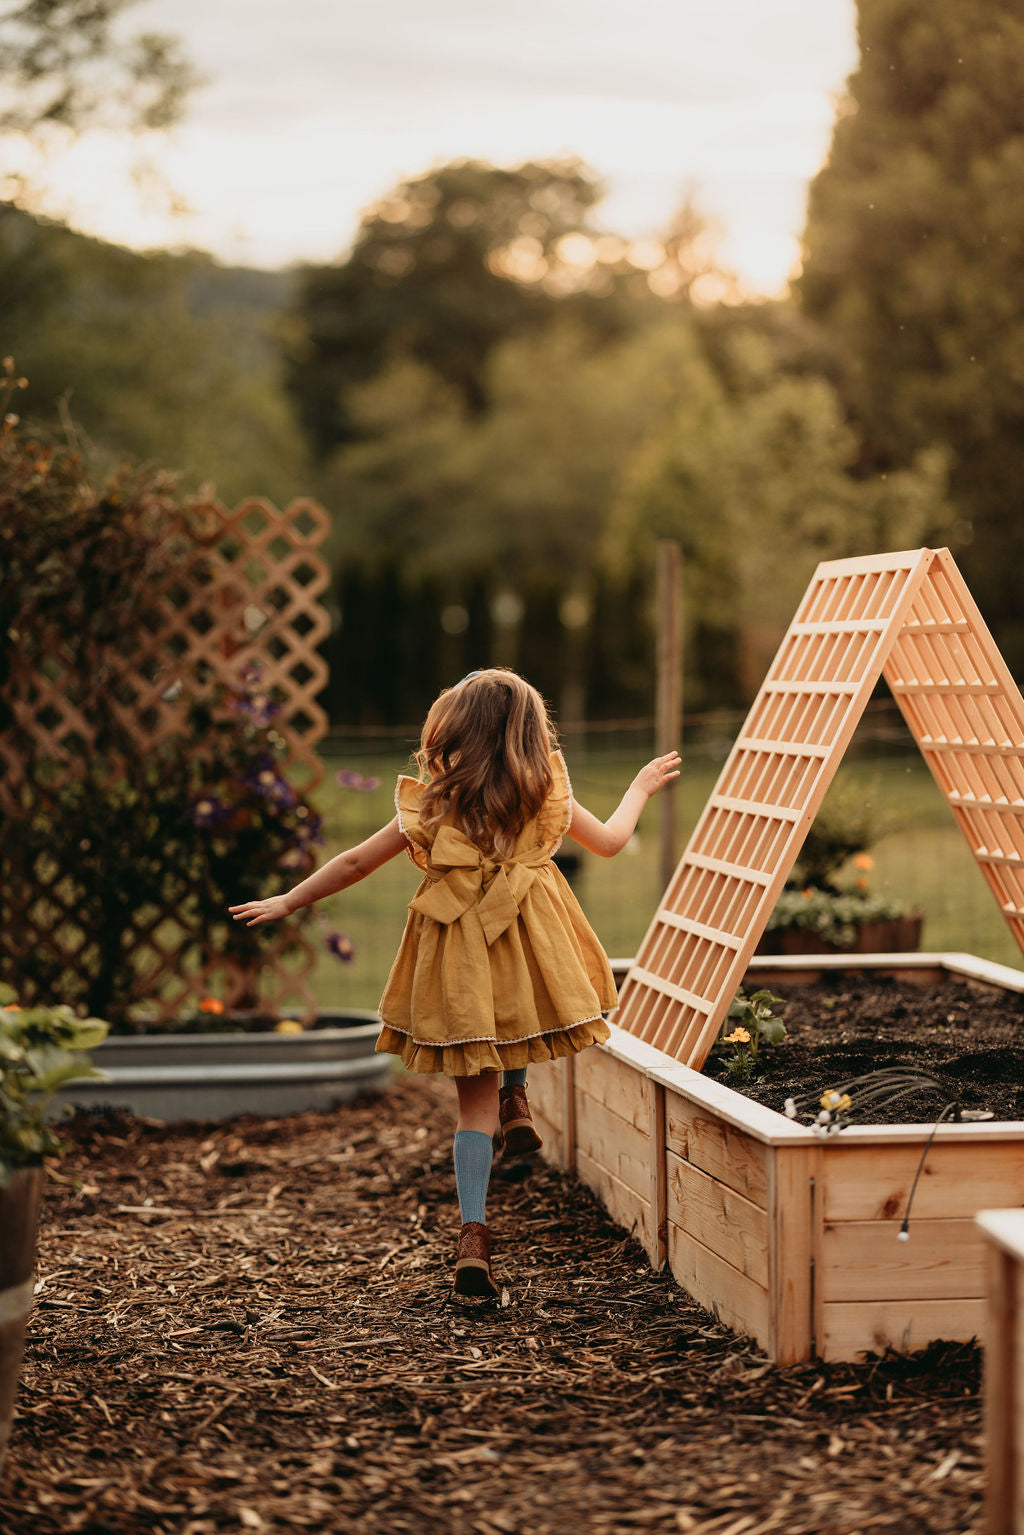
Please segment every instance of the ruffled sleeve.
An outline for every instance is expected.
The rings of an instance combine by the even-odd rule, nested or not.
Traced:
[[[547,846],[552,854],[556,852],[569,826],[572,816],[572,791],[566,765],[560,751],[551,753],[550,762],[552,777],[552,788],[537,818],[537,823],[540,839]]]
[[[429,849],[432,840],[424,829],[420,819],[420,801],[425,784],[407,775],[400,775],[397,781],[395,801],[400,829],[408,844],[407,852],[412,861],[422,870],[427,869]]]

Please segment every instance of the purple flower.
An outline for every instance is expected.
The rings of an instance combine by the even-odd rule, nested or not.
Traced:
[[[324,941],[326,949],[341,961],[349,962],[353,959],[355,951],[352,942],[347,936],[335,930],[329,931]]]
[[[238,711],[249,717],[253,724],[259,727],[265,727],[269,725],[275,716],[281,712],[281,705],[263,693],[254,693],[241,698],[238,702]]]
[[[322,819],[314,813],[308,811],[303,818],[304,807],[300,806],[297,813],[301,818],[293,831],[297,842],[301,846],[307,846],[311,843],[323,841],[322,826]]]
[[[225,819],[230,813],[229,808],[224,805],[216,796],[211,794],[203,797],[194,802],[191,807],[191,813],[194,824],[201,827],[212,826]]]
[[[275,770],[271,759],[265,758],[247,776],[246,783],[264,798],[279,809],[288,810],[294,809],[298,803],[298,797],[291,785]]]
[[[361,774],[353,770],[341,770],[335,777],[340,786],[360,792],[369,792],[379,787],[381,781],[379,777],[365,777]]]

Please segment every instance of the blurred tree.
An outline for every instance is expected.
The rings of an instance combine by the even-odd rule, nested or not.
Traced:
[[[495,568],[508,586],[522,588],[535,580],[587,587],[597,564],[604,527],[626,464],[664,408],[672,326],[650,327],[622,341],[602,344],[575,322],[567,321],[497,345],[485,375],[490,407],[482,417],[472,416],[454,389],[421,363],[398,359],[373,380],[348,392],[356,439],[336,452],[314,486],[326,504],[345,510],[335,527],[331,548],[333,562],[399,549],[407,566],[440,574]]]
[[[147,31],[125,38],[118,27],[122,16],[138,0],[28,0],[0,11],[0,131],[39,137],[56,128],[76,132],[95,126],[133,132],[167,128],[179,118],[187,95],[199,82],[175,38]]]
[[[290,386],[314,451],[319,458],[363,434],[358,412],[350,408],[351,390],[403,357],[424,365],[455,392],[470,416],[482,416],[492,402],[488,365],[499,343],[539,332],[556,321],[573,320],[599,341],[619,341],[653,320],[668,302],[737,300],[736,282],[717,259],[718,234],[691,201],[683,205],[662,237],[633,242],[589,227],[602,188],[593,173],[577,161],[533,163],[506,170],[473,160],[450,163],[397,187],[366,212],[350,256],[338,266],[309,268],[304,275],[288,357]]]
[[[589,212],[601,195],[597,181],[578,161],[526,164],[511,170],[473,161],[451,163],[401,185],[366,212],[349,258],[339,266],[312,268],[306,271],[298,307],[301,336],[291,348],[289,381],[314,450],[321,456],[359,432],[346,403],[348,388],[377,374],[399,354],[428,367],[455,390],[470,413],[479,415],[488,404],[487,361],[498,342],[531,329],[551,317],[552,298],[564,292],[561,241],[585,228]]]
[[[728,348],[727,389],[692,336],[679,341],[674,407],[668,421],[651,431],[642,450],[635,455],[609,532],[614,550],[637,555],[661,537],[679,540],[686,560],[686,611],[690,632],[688,698],[695,707],[745,703],[757,686],[817,561],[919,543],[924,528],[941,521],[946,466],[941,452],[929,449],[905,470],[863,479],[851,474],[860,447],[836,393],[822,377],[781,372],[763,335],[737,330]]]
[[[822,323],[843,371],[845,395],[863,434],[861,470],[905,466],[931,444],[949,445],[950,493],[961,519],[950,532],[980,604],[998,630],[1011,667],[1024,668],[1024,614],[1019,601],[1018,572],[1024,560],[1024,520],[1020,515],[1020,488],[1024,478],[1024,202],[1019,194],[1024,175],[1024,14],[1016,0],[859,0],[861,58],[836,124],[829,160],[812,186],[800,296],[805,313]]]
[[[276,324],[291,295],[288,275],[230,271],[201,255],[144,257],[0,204],[0,355],[13,355],[30,386],[18,406],[24,416],[49,421],[61,401],[71,399],[76,421],[109,467],[123,456],[173,464],[193,484],[212,479],[226,501],[257,493],[285,502],[309,487],[303,443],[282,386]]]

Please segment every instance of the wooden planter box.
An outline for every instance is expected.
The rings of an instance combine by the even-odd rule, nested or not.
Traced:
[[[984,1211],[977,1220],[985,1240],[988,1279],[985,1336],[984,1433],[986,1473],[986,1530],[989,1535],[1024,1535],[1024,1209]]]
[[[809,1359],[850,1360],[867,1351],[919,1349],[933,1339],[968,1340],[982,1333],[985,1294],[983,1238],[974,1218],[981,1209],[1024,1204],[1024,1122],[942,1125],[933,1139],[915,1195],[908,1243],[896,1240],[913,1179],[932,1125],[853,1127],[824,1138],[615,1028],[608,1045],[530,1072],[531,1103],[550,1160],[578,1173],[619,1223],[636,1234],[655,1268],[667,1261],[679,1284],[729,1326],[752,1337],[779,1364]],[[1024,992],[1024,973],[961,955],[822,956],[814,961],[762,959],[750,967],[766,984],[782,986],[832,970],[870,970],[932,984],[948,975],[988,985]]]
[[[810,931],[794,927],[766,929],[758,942],[755,953],[770,955],[900,953],[919,950],[924,916],[918,911],[905,917],[861,925],[857,931],[857,940],[851,948],[843,950]]]
[[[4,1466],[12,1422],[24,1343],[25,1328],[33,1297],[36,1232],[43,1176],[40,1167],[20,1169],[8,1185],[0,1189],[0,1471]]]

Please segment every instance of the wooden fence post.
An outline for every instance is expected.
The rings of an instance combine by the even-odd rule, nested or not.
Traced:
[[[682,635],[682,567],[680,546],[674,541],[663,541],[658,544],[657,567],[657,617],[656,754],[662,755],[681,747],[683,674]],[[668,784],[659,797],[661,890],[667,889],[675,870],[677,859],[677,782]]]

